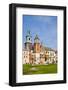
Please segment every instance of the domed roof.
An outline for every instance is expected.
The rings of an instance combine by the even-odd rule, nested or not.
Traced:
[[[34,40],[38,39],[39,40],[37,33],[34,39]]]

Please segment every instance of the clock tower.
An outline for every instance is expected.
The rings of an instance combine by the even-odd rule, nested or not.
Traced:
[[[25,46],[26,51],[27,50],[31,50],[32,48],[32,43],[30,31],[27,31],[26,39]]]

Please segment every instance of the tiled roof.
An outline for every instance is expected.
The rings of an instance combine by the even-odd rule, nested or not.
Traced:
[[[44,50],[55,51],[55,52],[57,51],[53,49],[48,47],[43,47],[46,49]]]

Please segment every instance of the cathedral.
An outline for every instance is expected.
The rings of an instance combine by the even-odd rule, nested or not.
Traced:
[[[42,45],[38,36],[37,34],[34,39],[34,43],[32,43],[32,37],[30,31],[28,31],[26,37],[25,36],[26,40],[24,44],[24,47],[22,51],[22,56],[23,64],[46,64],[44,65],[51,64],[56,64],[57,62],[57,51],[50,48],[46,47]]]

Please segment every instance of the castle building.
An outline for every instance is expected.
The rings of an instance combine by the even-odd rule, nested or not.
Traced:
[[[56,62],[57,60],[57,56],[56,51],[50,48],[45,48],[45,54],[47,58],[48,63],[51,64]]]
[[[23,58],[22,56],[23,60],[23,64],[46,64],[44,65],[49,64],[53,64],[57,63],[57,51],[54,50],[50,48],[46,47],[42,45],[41,46],[40,40],[37,34],[34,39],[34,44],[32,44],[32,39],[31,41],[32,38],[30,32],[31,31],[28,31],[26,36],[26,40],[24,44],[23,55],[22,54]]]
[[[24,49],[23,50],[22,56],[23,64],[30,64],[29,52],[28,50]]]
[[[45,54],[41,52],[40,55],[40,64],[45,64],[46,59],[45,58]]]

